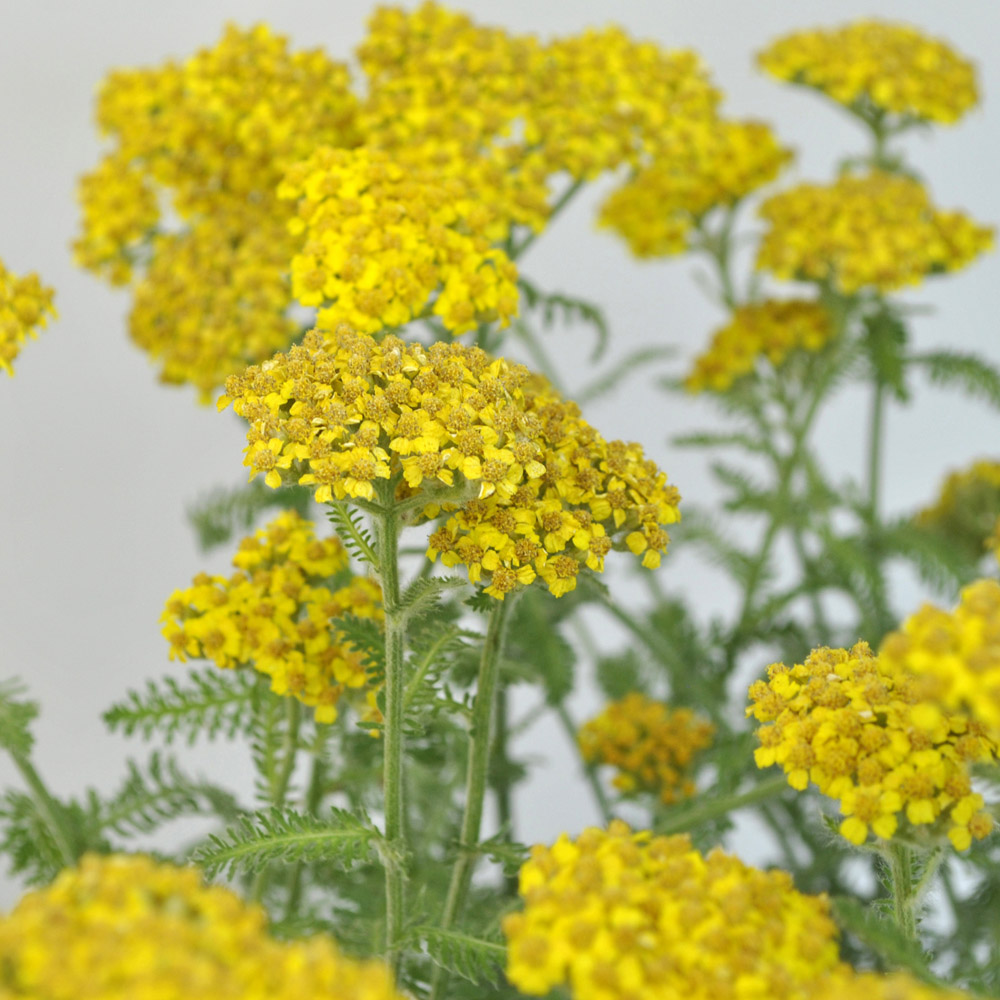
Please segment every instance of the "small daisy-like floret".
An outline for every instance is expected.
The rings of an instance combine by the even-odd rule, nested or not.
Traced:
[[[317,936],[307,940],[280,941],[270,936],[262,907],[248,904],[226,887],[205,885],[198,869],[160,863],[141,855],[86,855],[76,867],[62,871],[50,886],[27,893],[10,913],[0,918],[0,993],[5,997],[35,997],[47,1000],[188,1000],[194,995],[225,1000],[288,1000],[322,996],[337,1000],[403,1000],[393,985],[390,970],[380,962],[355,960],[342,954],[331,939]]]
[[[884,640],[879,658],[897,670],[907,670],[931,681],[935,691],[949,709],[959,709],[966,712],[978,723],[988,727],[994,740],[1000,740],[1000,581],[984,578],[966,587],[956,608],[950,612],[927,603]]]
[[[960,547],[973,561],[988,551],[997,551],[997,528],[1000,523],[1000,461],[981,458],[966,468],[951,472],[944,481],[938,497],[934,503],[920,511],[914,518],[916,524],[947,539],[950,544]]]
[[[970,765],[997,760],[998,743],[983,725],[961,714],[944,711],[932,684],[903,669],[898,657],[875,657],[866,643],[859,643],[850,650],[822,648],[813,651],[804,663],[789,667],[779,663],[768,668],[768,679],[755,681],[749,692],[752,703],[746,712],[763,724],[756,732],[761,745],[754,755],[759,768],[780,764],[793,788],[802,791],[811,783],[839,804],[843,818],[839,831],[850,842],[861,845],[872,832],[877,838],[890,839],[899,831],[934,842],[948,838],[959,851],[989,833],[993,824],[980,795],[971,789]]]
[[[507,979],[523,993],[540,996],[565,983],[574,1000],[644,997],[685,998],[689,1000],[783,1000],[805,996],[807,987],[839,966],[836,933],[826,898],[797,893],[787,872],[756,870],[716,849],[705,857],[693,849],[687,836],[655,837],[649,832],[632,833],[624,823],[614,820],[607,829],[587,829],[574,841],[564,834],[552,847],[536,845],[519,873],[524,910],[504,918],[503,930],[508,942]]]
[[[691,127],[663,148],[626,183],[607,198],[600,211],[599,223],[622,236],[635,256],[645,258],[679,254],[689,249],[692,233],[702,216],[717,207],[730,206],[776,177],[792,155],[779,144],[768,126],[758,122],[708,122]]]
[[[49,319],[57,316],[53,305],[54,291],[42,284],[37,274],[32,273],[19,277],[7,269],[0,259],[0,368],[13,376],[13,364],[27,338],[36,338],[39,330],[46,326]]]
[[[715,333],[707,350],[696,358],[691,371],[685,379],[685,387],[692,392],[710,391],[725,392],[739,379],[752,373],[763,363],[778,367],[795,351],[817,351],[823,348],[834,332],[829,312],[815,300],[769,300],[737,308],[730,322]]]
[[[911,26],[866,19],[840,28],[796,32],[775,41],[758,56],[761,67],[776,78],[818,89],[840,104],[860,110],[880,112],[906,119],[915,119],[952,124],[979,102],[974,65],[941,41],[930,37]]]
[[[232,561],[236,571],[231,577],[198,575],[189,588],[171,594],[161,618],[172,659],[204,658],[225,669],[250,667],[270,677],[271,690],[314,707],[317,722],[331,722],[336,718],[338,701],[347,693],[360,705],[369,691],[365,658],[337,630],[336,619],[346,615],[383,621],[380,589],[374,581],[345,573],[349,560],[338,538],[316,539],[312,524],[289,510],[243,541]],[[362,716],[368,719],[370,712],[362,707]]]
[[[841,292],[849,295],[865,287],[887,292],[919,284],[929,275],[961,269],[994,244],[994,230],[980,225],[958,211],[941,211],[933,206],[925,188],[913,178],[877,171],[862,175],[844,174],[831,185],[802,184],[769,198],[759,209],[768,226],[758,252],[757,267],[785,280],[828,282]]]
[[[609,703],[599,715],[585,723],[579,731],[578,740],[583,757],[589,763],[614,767],[618,772],[613,780],[614,786],[626,794],[646,792],[656,795],[665,805],[694,794],[693,765],[698,752],[710,745],[715,727],[688,708],[673,708],[638,692],[632,692],[620,700]]]

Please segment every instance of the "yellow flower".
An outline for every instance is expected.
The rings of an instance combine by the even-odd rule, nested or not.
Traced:
[[[919,119],[949,124],[956,121],[979,101],[974,66],[944,43],[927,36],[910,26],[865,19],[841,28],[796,32],[774,42],[758,56],[761,67],[777,78],[815,88],[840,104],[864,111],[871,109],[908,119]]]
[[[45,327],[49,319],[56,317],[56,312],[53,303],[54,291],[41,284],[38,274],[32,273],[19,277],[7,269],[0,259],[0,368],[13,376],[13,364],[27,338],[36,338],[38,330]]]
[[[316,539],[312,524],[290,510],[241,543],[232,561],[237,572],[230,577],[198,575],[190,588],[173,593],[161,618],[172,658],[206,658],[225,669],[250,667],[268,676],[274,693],[292,696],[315,709],[316,721],[330,723],[337,717],[337,703],[344,694],[365,688],[368,682],[365,660],[336,627],[336,620],[346,615],[383,620],[379,586],[369,579],[345,575],[349,560],[338,538]]]
[[[519,991],[541,996],[565,983],[576,1000],[609,1000],[614,997],[685,997],[691,1000],[717,1000],[719,996],[775,1000],[804,996],[816,980],[839,968],[835,928],[826,898],[800,895],[787,872],[755,870],[716,849],[705,857],[693,849],[687,836],[654,837],[647,831],[634,834],[619,820],[606,829],[587,829],[574,841],[564,834],[552,847],[535,845],[519,876],[525,910],[505,917],[502,927],[508,942],[507,977]]]
[[[914,520],[917,525],[943,536],[953,545],[959,546],[975,561],[986,551],[1000,550],[1000,533],[995,532],[1000,523],[1000,460],[980,459],[964,469],[953,471],[946,478],[935,503],[917,513]]]
[[[286,942],[270,937],[263,908],[246,903],[228,888],[203,885],[200,871],[157,862],[142,855],[87,855],[76,868],[64,870],[50,886],[28,893],[0,922],[0,991],[5,996],[29,996],[57,1000],[99,997],[103,1000],[188,1000],[193,992],[204,997],[250,1000],[264,996],[272,1000],[325,996],[338,1000],[403,1000],[393,986],[390,970],[379,962],[362,962],[342,954],[331,939],[322,937]]]
[[[736,309],[730,322],[715,333],[708,349],[696,358],[692,369],[685,380],[685,387],[692,392],[708,391],[725,392],[737,380],[754,372],[762,361],[779,367],[793,351],[818,351],[827,343],[833,331],[829,313],[818,302],[793,298],[789,300],[768,300]]]
[[[577,736],[583,758],[590,763],[615,767],[618,772],[613,781],[614,786],[626,793],[644,791],[656,794],[666,805],[694,794],[695,786],[691,776],[692,762],[699,751],[710,745],[715,727],[688,708],[674,708],[634,691],[619,700],[608,704],[600,714],[583,725]]]
[[[847,295],[869,286],[885,293],[920,283],[930,274],[961,269],[993,245],[994,232],[958,212],[935,209],[921,183],[909,177],[873,171],[865,175],[844,174],[831,185],[802,184],[767,199],[759,211],[769,225],[758,250],[757,267],[786,280],[828,282]]]
[[[857,972],[846,967],[842,967],[815,984],[815,989],[809,992],[813,1000],[855,1000],[859,998],[866,1000],[968,1000],[970,995],[963,991],[929,986],[902,972],[887,974],[872,972]]]
[[[879,657],[874,656],[866,643],[859,643],[850,650],[822,648],[813,651],[803,664],[769,666],[767,681],[757,680],[749,689],[752,704],[746,711],[764,725],[756,731],[761,745],[754,755],[758,767],[780,764],[793,788],[803,791],[811,780],[823,794],[837,800],[844,818],[839,832],[852,843],[863,844],[871,831],[878,838],[889,839],[903,826],[908,836],[938,841],[947,836],[959,850],[989,833],[992,824],[981,797],[970,789],[970,764],[997,760],[997,733],[990,734],[983,725],[960,714],[946,714],[939,705],[934,684],[916,677],[897,643],[888,639]]]

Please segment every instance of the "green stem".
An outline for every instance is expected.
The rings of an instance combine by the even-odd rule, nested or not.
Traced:
[[[581,178],[572,182],[552,205],[546,220],[546,230],[555,219],[575,196],[585,183]],[[520,244],[515,244],[511,238],[508,242],[507,254],[510,259],[515,261],[520,258],[535,241],[540,234],[532,229],[525,237]]]
[[[893,916],[898,928],[908,939],[916,940],[916,898],[913,891],[913,856],[911,847],[891,841],[886,848],[885,857],[889,867],[891,884]]]
[[[688,831],[699,824],[725,815],[740,808],[766,801],[775,797],[788,787],[786,777],[782,776],[766,780],[742,793],[736,793],[715,799],[704,799],[690,808],[676,811],[676,815],[657,824],[656,834],[670,834]]]
[[[407,855],[403,771],[403,732],[405,685],[405,617],[401,609],[398,556],[400,524],[392,502],[395,484],[390,481],[381,485],[382,508],[372,515],[376,535],[377,555],[385,619],[385,641],[384,724],[382,732],[384,763],[383,776],[384,792],[385,836],[390,852],[397,856]],[[401,967],[404,905],[404,872],[399,865],[385,864],[386,920],[385,960],[397,976]]]
[[[491,742],[490,735],[505,629],[514,601],[510,594],[505,600],[495,602],[491,610],[481,654],[469,740],[464,809],[457,856],[452,872],[444,909],[439,927],[444,930],[451,928],[460,917],[477,857],[483,809],[487,784]],[[447,983],[447,974],[439,967],[435,970],[430,996],[432,1000],[440,999]]]
[[[514,829],[513,789],[510,777],[510,764],[508,746],[510,732],[509,717],[509,707],[506,687],[502,681],[497,685],[493,731],[494,735],[492,753],[495,777],[494,786],[499,824],[508,843],[516,841]],[[507,895],[516,897],[518,881],[514,874],[505,878],[504,885]]]
[[[78,852],[75,846],[75,838],[67,824],[63,809],[53,797],[27,756],[10,750],[11,758],[29,789],[64,862],[67,867],[74,866],[78,859]]]
[[[581,767],[589,785],[603,822],[606,826],[613,819],[613,812],[602,785],[596,767],[585,760],[581,754],[580,759]],[[570,715],[565,703],[561,702],[554,707],[557,716],[568,739],[579,755],[578,728]]]
[[[872,615],[874,619],[868,638],[873,642],[878,642],[886,631],[892,627],[891,615],[888,607],[885,582],[882,570],[882,559],[880,534],[881,522],[880,507],[886,385],[876,373],[873,391],[869,426],[867,474],[868,545],[874,569],[873,582],[874,586]]]

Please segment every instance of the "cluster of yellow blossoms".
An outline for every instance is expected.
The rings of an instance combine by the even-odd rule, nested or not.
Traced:
[[[505,327],[517,309],[516,268],[501,250],[491,247],[491,239],[504,238],[508,228],[459,177],[440,181],[432,174],[404,168],[380,151],[324,148],[290,170],[278,191],[280,197],[299,200],[297,214],[290,227],[307,241],[291,261],[293,295],[305,306],[321,306],[316,325],[329,330],[344,322],[365,333],[374,333],[385,327],[401,327],[419,315],[435,314],[455,336],[498,318]]]
[[[963,547],[975,558],[987,549],[994,550],[999,546],[992,536],[1000,524],[1000,462],[982,458],[967,468],[955,471],[948,475],[934,504],[920,511],[915,518],[917,524],[944,535],[952,542]]]
[[[679,797],[693,795],[696,788],[691,776],[692,763],[698,752],[710,745],[715,727],[688,708],[674,709],[639,692],[632,692],[620,700],[610,703],[599,715],[585,723],[579,731],[578,740],[582,755],[587,762],[615,767],[619,772],[612,781],[615,787],[627,794],[642,791],[654,793],[665,804],[675,803]]]
[[[567,983],[575,1000],[637,1000],[644,997],[682,997],[695,1000],[780,1000],[802,997],[812,984],[839,966],[836,932],[825,898],[798,894],[788,873],[758,871],[716,849],[705,858],[692,848],[687,836],[653,837],[649,832],[631,833],[625,824],[614,820],[607,830],[587,829],[575,842],[564,834],[551,848],[535,845],[519,876],[525,910],[504,918],[503,929],[508,941],[508,978],[516,988],[529,995],[545,995],[554,987]]]
[[[923,34],[911,26],[864,19],[838,29],[795,32],[772,43],[759,57],[761,67],[776,77],[818,89],[845,106],[942,123],[953,123],[978,102],[978,97],[974,66],[944,43]]]
[[[606,199],[599,215],[600,224],[615,231],[625,239],[634,255],[641,258],[664,256],[681,253],[688,249],[692,232],[704,214],[716,207],[733,205],[753,191],[774,179],[791,157],[791,153],[779,144],[769,127],[763,123],[718,121],[695,124],[656,153],[652,161]]]
[[[793,351],[818,351],[827,343],[833,332],[830,314],[823,306],[813,300],[794,299],[790,300],[769,300],[737,308],[728,324],[715,332],[707,350],[697,357],[691,371],[685,379],[685,387],[692,392],[710,391],[725,392],[737,380],[753,372],[762,358],[779,367]]]
[[[74,246],[79,263],[118,284],[133,282],[137,268],[136,305],[130,317],[130,335],[160,363],[165,381],[194,383],[206,400],[229,374],[289,343],[300,328],[285,315],[292,301],[287,272],[296,241],[286,230],[288,211],[274,192],[285,170],[321,144],[356,145],[357,100],[350,92],[347,68],[317,50],[290,52],[286,39],[262,25],[245,31],[229,26],[218,44],[180,63],[171,61],[158,68],[116,71],[109,76],[98,99],[97,124],[114,145],[99,166],[81,180],[82,232]],[[166,209],[181,225],[168,232],[163,218]]]
[[[457,343],[408,344],[390,335],[381,342],[343,327],[331,332],[313,331],[288,353],[229,379],[219,407],[229,405],[250,424],[244,463],[274,488],[286,482],[314,485],[318,503],[349,498],[371,502],[378,479],[395,482],[397,499],[410,500],[425,518],[436,518],[443,510],[456,512],[431,538],[428,555],[450,566],[465,564],[472,582],[488,578],[487,592],[498,598],[540,576],[557,597],[574,588],[581,564],[599,572],[611,547],[627,547],[652,568],[670,541],[662,526],[677,521],[679,496],[638,445],[606,441],[580,417],[576,404],[565,402],[526,369]]]
[[[1000,742],[1000,581],[984,578],[964,588],[957,608],[951,612],[926,604],[885,639],[879,657],[893,670],[911,672],[932,681],[935,694],[948,709],[961,709],[979,724],[986,726],[994,742]]]
[[[875,170],[865,175],[844,174],[831,185],[803,184],[769,198],[761,207],[760,214],[769,224],[758,251],[757,266],[783,279],[828,282],[847,295],[869,286],[883,292],[918,284],[929,274],[960,269],[993,245],[993,230],[977,224],[960,212],[944,212],[934,208],[924,187],[915,179]]]
[[[19,277],[7,269],[0,259],[0,368],[13,376],[12,364],[28,337],[37,337],[37,331],[47,325],[48,319],[56,315],[53,303],[54,292],[41,284],[39,277],[34,273]]]
[[[852,843],[863,844],[870,830],[883,839],[891,838],[905,819],[910,835],[942,836],[946,832],[956,849],[962,850],[991,831],[993,821],[983,809],[983,798],[971,789],[970,764],[995,761],[999,744],[983,725],[962,715],[944,715],[934,695],[933,685],[898,667],[896,658],[875,657],[866,643],[859,643],[850,650],[822,648],[813,651],[804,663],[789,667],[779,663],[768,668],[768,680],[755,681],[749,692],[752,704],[746,711],[764,725],[756,731],[761,744],[754,757],[759,767],[781,764],[791,786],[802,791],[811,780],[824,794],[838,801],[844,818],[839,832]]]
[[[207,658],[223,669],[250,666],[270,677],[273,692],[292,696],[315,709],[317,722],[333,722],[341,695],[364,688],[368,679],[364,659],[337,630],[336,619],[348,615],[380,621],[383,616],[379,586],[371,580],[344,574],[349,560],[338,538],[316,539],[312,524],[292,511],[284,512],[253,536],[244,539],[232,561],[237,571],[231,577],[198,575],[190,588],[172,593],[162,616],[164,636],[170,644],[171,658]],[[374,713],[374,691],[368,690],[366,715]],[[329,582],[338,575],[349,579]]]
[[[857,997],[866,1000],[970,1000],[970,994],[964,991],[926,985],[908,974],[899,972],[886,975],[873,972],[855,972],[845,966],[815,984],[809,995],[810,1000],[852,1000]]]
[[[321,996],[341,1000],[401,1000],[387,967],[377,962],[361,962],[342,955],[331,940],[319,937],[304,941],[282,942],[269,937],[264,909],[247,904],[227,888],[204,885],[198,870],[163,864],[144,856],[87,856],[75,868],[64,870],[49,887],[28,893],[0,923],[0,996],[43,998],[50,1000],[188,1000],[194,995],[227,1000],[287,1000]]]

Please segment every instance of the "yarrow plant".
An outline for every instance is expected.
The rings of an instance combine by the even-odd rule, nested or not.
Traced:
[[[360,77],[321,50],[297,49],[267,26],[227,26],[217,44],[156,67],[112,71],[97,96],[105,155],[81,180],[76,262],[129,294],[129,336],[151,355],[163,382],[186,385],[241,420],[248,484],[217,490],[190,512],[203,548],[231,547],[229,570],[198,572],[163,600],[164,678],[128,693],[104,714],[110,730],[162,744],[128,765],[119,789],[56,797],[32,761],[35,704],[16,681],[0,685],[0,742],[23,782],[0,799],[0,848],[31,891],[0,921],[0,996],[120,998],[333,996],[353,1000],[572,997],[576,1000],[845,1000],[943,1000],[1000,995],[1000,857],[995,829],[1000,801],[1000,466],[989,457],[950,475],[934,504],[888,516],[882,499],[885,423],[893,402],[911,402],[924,378],[1000,408],[1000,367],[958,347],[917,351],[900,292],[969,267],[993,246],[993,229],[959,210],[941,209],[904,155],[906,132],[957,120],[978,102],[977,73],[965,57],[910,26],[870,21],[791,34],[759,53],[759,66],[777,79],[825,96],[856,120],[869,142],[830,178],[773,189],[794,156],[766,121],[731,119],[702,59],[608,28],[545,40],[490,26],[435,3],[375,9],[356,54]],[[724,491],[721,516],[679,492],[653,457],[658,419],[632,441],[607,439],[589,420],[589,405],[668,353],[655,342],[604,366],[612,331],[599,304],[536,284],[527,255],[588,183],[607,182],[594,227],[652,268],[685,255],[700,262],[718,315],[705,348],[660,382],[680,408],[695,394],[733,423],[675,439],[675,445],[737,455],[710,467]],[[534,762],[516,758],[516,738],[543,717],[563,729],[602,824],[527,845],[518,793]],[[812,437],[838,388],[853,381],[872,399],[866,443],[838,479]],[[51,290],[0,267],[0,362],[8,371],[23,342],[53,315]],[[254,788],[237,792],[187,772],[167,748],[221,737],[247,747]],[[669,563],[667,546],[707,555],[738,599],[733,613],[712,616]],[[560,325],[595,336],[593,379],[574,389],[543,331]],[[938,603],[899,609],[889,575],[905,561]],[[744,810],[760,832],[757,867],[740,860],[735,815]],[[571,705],[597,690],[606,701],[581,726]],[[203,820],[188,844],[164,824],[192,815]],[[619,653],[604,625],[610,619],[630,638]]]

